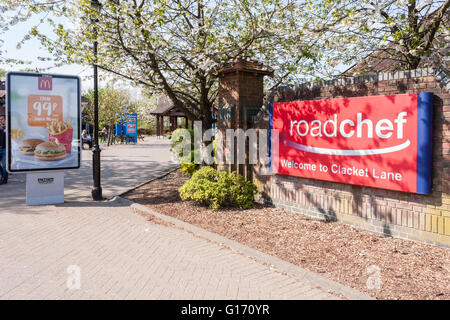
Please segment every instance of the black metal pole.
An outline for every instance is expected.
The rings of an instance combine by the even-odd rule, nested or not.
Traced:
[[[94,59],[93,70],[94,68],[94,138],[93,161],[93,181],[94,183],[92,191],[92,196],[93,200],[103,200],[102,194],[101,181],[101,177],[100,156],[101,150],[99,146],[98,137],[98,127],[99,123],[98,118],[98,87],[97,62],[97,40],[95,40],[93,45]],[[94,31],[95,39],[97,36],[97,30],[94,26]]]

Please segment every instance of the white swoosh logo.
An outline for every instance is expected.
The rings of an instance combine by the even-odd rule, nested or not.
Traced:
[[[372,155],[390,153],[402,150],[406,148],[411,144],[410,140],[406,140],[406,141],[399,145],[385,148],[375,149],[350,150],[342,149],[334,149],[314,147],[304,145],[291,141],[286,137],[286,133],[280,134],[280,142],[289,147],[299,150],[312,153],[321,154],[334,155],[353,156],[357,156]]]

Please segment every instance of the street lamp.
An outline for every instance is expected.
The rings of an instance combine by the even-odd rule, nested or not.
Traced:
[[[103,200],[102,194],[101,181],[101,177],[100,156],[101,150],[99,146],[98,133],[98,85],[97,62],[97,27],[95,23],[99,20],[94,21],[94,30],[93,28],[94,36],[93,50],[94,56],[93,70],[94,74],[94,138],[93,161],[93,183],[92,196],[93,200]],[[96,0],[91,0],[91,7],[99,14],[102,6],[100,2]]]

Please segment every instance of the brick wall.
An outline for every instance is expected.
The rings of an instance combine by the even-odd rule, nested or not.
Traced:
[[[260,174],[262,167],[255,165],[253,176],[263,198],[277,206],[312,216],[341,221],[372,232],[450,247],[450,153],[450,82],[446,74],[432,69],[425,69],[401,72],[385,73],[369,76],[348,78],[325,82],[309,83],[291,87],[280,88],[274,96],[274,102],[351,97],[370,95],[382,95],[406,93],[434,92],[433,175],[433,194],[423,195],[331,182],[280,175],[266,176]],[[268,115],[256,125],[261,128],[268,128]]]
[[[219,74],[219,109],[228,104],[234,106],[234,117],[233,121],[218,121],[216,124],[217,129],[222,132],[225,138],[226,129],[234,129],[238,128],[247,129],[249,124],[244,119],[244,110],[246,105],[254,105],[258,106],[262,105],[264,96],[264,86],[263,77],[272,73],[270,70],[266,70],[262,65],[254,61],[249,61],[238,59],[231,64],[223,69]],[[250,180],[252,169],[249,165],[241,165],[230,164],[218,166],[220,170],[236,171]],[[235,163],[237,161],[236,154],[233,155]],[[229,151],[224,145],[224,153]],[[248,156],[248,149],[246,153]]]

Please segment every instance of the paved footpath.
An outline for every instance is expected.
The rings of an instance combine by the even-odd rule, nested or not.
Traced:
[[[83,169],[66,174],[66,202],[60,205],[29,207],[25,206],[24,176],[14,175],[11,179],[11,184],[0,186],[0,299],[317,299],[368,298],[358,292],[331,282],[299,268],[280,261],[187,224],[169,219],[155,212],[151,220],[134,211],[140,208],[118,197],[102,202],[89,201],[92,171],[89,151],[83,153]],[[105,195],[111,197],[174,168],[175,164],[170,161],[168,142],[151,140],[144,145],[115,146],[102,151],[103,184]]]

